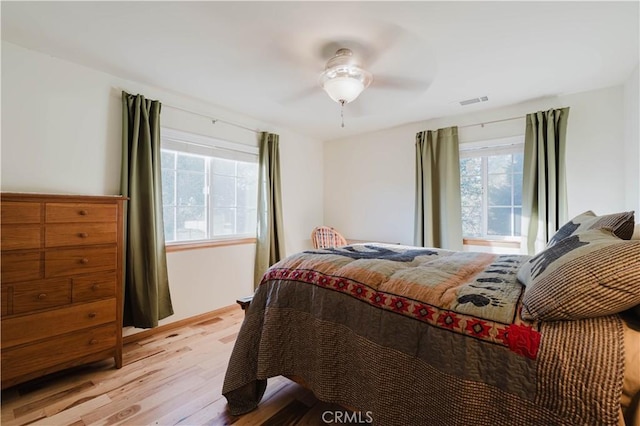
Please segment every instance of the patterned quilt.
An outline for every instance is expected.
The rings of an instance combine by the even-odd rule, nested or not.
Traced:
[[[320,399],[371,412],[376,425],[449,424],[617,424],[623,370],[622,324],[617,316],[561,323],[529,323],[520,317],[521,301],[525,288],[516,280],[516,271],[528,257],[377,244],[366,244],[297,253],[270,268],[257,291],[239,335],[228,368],[223,390],[232,414],[238,415],[257,407],[269,376],[288,375],[300,377]]]

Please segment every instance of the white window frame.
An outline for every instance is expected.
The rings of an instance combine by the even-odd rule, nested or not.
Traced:
[[[460,158],[486,157],[496,155],[519,153],[524,153],[524,134],[510,137],[462,143],[459,146],[459,154]],[[480,241],[492,241],[521,242],[521,236],[510,236],[488,235],[488,197],[486,193],[488,184],[488,172],[487,161],[482,161],[482,210],[483,214],[481,228],[482,226],[482,236],[470,237],[462,236],[466,239]],[[512,186],[512,200],[513,196],[514,186]]]
[[[258,163],[258,147],[240,143],[228,141],[169,128],[161,128],[161,149],[175,151],[185,154],[192,154],[200,156],[221,158],[226,159]],[[180,250],[180,247],[192,248],[243,243],[248,242],[255,242],[256,232],[245,234],[237,234],[214,236],[213,231],[214,210],[211,205],[211,189],[213,185],[214,173],[210,170],[207,161],[205,173],[207,177],[205,203],[207,218],[207,230],[208,238],[195,240],[178,240],[165,243],[168,249]]]

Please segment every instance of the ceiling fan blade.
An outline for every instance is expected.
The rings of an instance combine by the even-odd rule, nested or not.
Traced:
[[[385,52],[391,49],[405,37],[405,30],[398,26],[392,25],[387,25],[372,38],[368,37],[364,40],[356,37],[343,37],[337,40],[326,40],[319,44],[315,57],[321,60],[325,63],[336,54],[337,50],[344,48],[351,50],[359,65],[366,69],[370,69],[380,58]]]
[[[261,61],[264,65],[275,64],[297,70],[297,72],[310,73],[316,73],[322,65],[322,62],[311,56],[297,50],[290,43],[287,36],[283,35],[281,36],[275,36],[269,45],[269,49],[264,49],[264,59]]]
[[[381,57],[388,51],[392,50],[396,45],[400,43],[402,38],[406,37],[406,30],[403,30],[400,26],[390,25],[378,33],[378,35],[371,41],[369,49],[364,49],[361,55],[364,67],[368,69],[375,68],[376,63],[380,61]]]
[[[409,78],[380,75],[374,75],[373,81],[371,86],[373,88],[403,90],[420,91],[425,91],[430,86],[431,82],[424,80],[420,80]]]
[[[277,101],[281,104],[286,105],[302,101],[310,97],[315,95],[323,90],[318,86],[311,86],[280,99]]]

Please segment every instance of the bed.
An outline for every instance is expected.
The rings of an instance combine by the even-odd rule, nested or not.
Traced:
[[[640,241],[630,240],[629,221],[623,226],[597,226],[579,216],[563,227],[545,251],[535,256],[491,254],[373,243],[306,251],[288,257],[268,269],[250,305],[230,359],[222,390],[232,416],[252,411],[259,403],[269,377],[284,375],[304,383],[322,401],[336,403],[367,414],[379,425],[534,425],[618,425],[637,424],[640,386],[640,335],[634,313],[640,303]],[[624,227],[623,240],[616,234]]]

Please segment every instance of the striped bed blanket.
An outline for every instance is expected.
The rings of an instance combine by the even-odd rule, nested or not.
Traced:
[[[563,322],[527,322],[520,317],[524,288],[516,279],[517,269],[529,256],[463,252],[381,244],[359,244],[338,248],[309,251],[293,255],[272,266],[263,277],[240,331],[227,370],[223,388],[232,415],[239,415],[254,409],[262,398],[268,378],[280,375],[299,377],[319,399],[370,413],[375,425],[417,425],[432,424],[455,425],[522,425],[617,424],[624,369],[623,325],[618,316]]]

